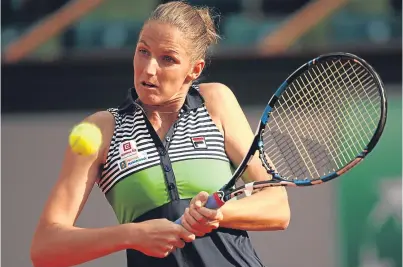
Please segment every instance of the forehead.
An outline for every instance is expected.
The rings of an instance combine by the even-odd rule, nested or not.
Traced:
[[[160,23],[151,21],[145,24],[139,37],[139,41],[144,41],[150,46],[162,48],[169,48],[177,50],[186,50],[187,46],[187,41],[184,37],[183,33],[175,27],[166,23]]]

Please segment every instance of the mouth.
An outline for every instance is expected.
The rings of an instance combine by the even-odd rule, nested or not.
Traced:
[[[154,84],[149,82],[142,81],[141,84],[143,86],[149,88],[156,88],[158,87]]]

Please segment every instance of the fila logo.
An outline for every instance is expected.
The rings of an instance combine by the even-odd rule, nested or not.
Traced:
[[[191,140],[193,144],[194,148],[198,149],[207,148],[206,142],[204,137],[191,137]]]
[[[121,143],[119,147],[119,154],[121,158],[125,158],[129,156],[131,156],[137,154],[137,148],[136,144],[134,140],[129,140],[131,141],[126,141]]]

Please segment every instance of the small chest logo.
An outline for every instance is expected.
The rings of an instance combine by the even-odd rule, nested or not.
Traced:
[[[127,168],[133,167],[147,160],[148,158],[148,157],[146,152],[139,152],[135,155],[130,157],[128,157],[119,161],[119,166],[120,170],[123,170]]]
[[[120,160],[119,166],[121,170],[126,169],[127,168],[127,164],[126,160],[122,160],[121,162]]]
[[[207,148],[206,142],[204,137],[191,137],[191,140],[193,144],[194,148],[199,149],[203,149]]]
[[[132,141],[126,141],[120,144],[119,150],[119,154],[122,159],[130,156],[135,155],[138,153],[137,146],[134,140],[130,140]]]

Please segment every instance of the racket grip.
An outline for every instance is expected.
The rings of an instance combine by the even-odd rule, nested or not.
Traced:
[[[205,205],[206,208],[213,209],[217,209],[221,207],[226,202],[223,202],[217,193],[215,193],[209,196]],[[180,225],[182,222],[182,216],[176,220],[175,223]]]

